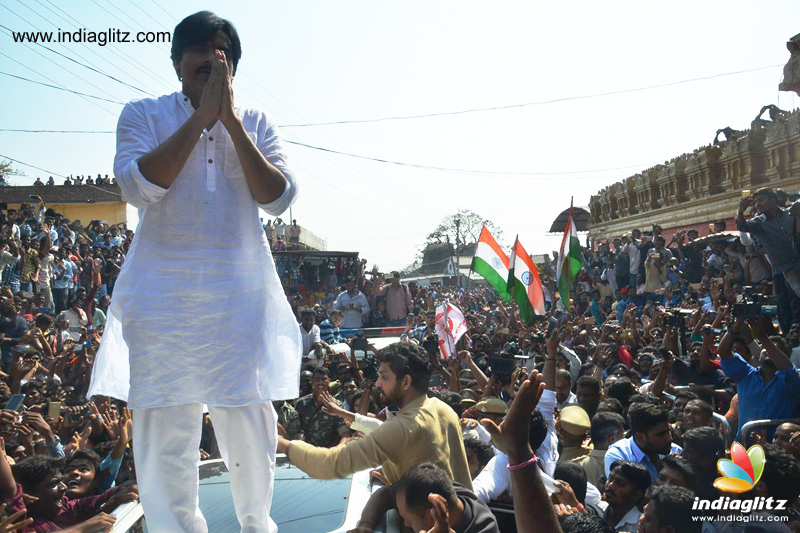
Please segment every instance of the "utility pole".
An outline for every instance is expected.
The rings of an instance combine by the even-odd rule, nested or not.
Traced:
[[[457,285],[457,287],[461,288],[460,271],[459,248],[461,239],[460,238],[460,216],[456,215],[455,219],[456,231],[456,242],[455,249],[456,261],[455,270]]]

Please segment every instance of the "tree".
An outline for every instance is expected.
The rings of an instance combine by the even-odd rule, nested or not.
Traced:
[[[11,161],[0,161],[0,177],[2,177],[7,185],[14,185],[14,182],[9,178],[13,176],[24,177],[25,173],[18,169],[13,168]]]
[[[469,244],[477,242],[484,224],[490,230],[498,242],[503,241],[503,232],[490,221],[467,209],[462,209],[455,214],[445,217],[434,231],[427,236],[425,245],[448,243],[452,245],[458,250]]]

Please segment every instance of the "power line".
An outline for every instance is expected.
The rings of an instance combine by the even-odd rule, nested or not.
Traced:
[[[25,68],[65,89],[67,88],[52,79],[24,64],[11,57],[4,53],[0,51],[0,55],[4,56]],[[82,98],[93,105],[110,114],[116,117],[116,114],[96,103],[90,99],[81,95],[78,95]]]
[[[649,165],[633,165],[629,166],[603,169],[575,171],[547,172],[511,172],[479,170],[463,169],[432,166],[388,160],[338,151],[322,147],[309,145],[295,141],[284,140],[284,142],[308,148],[337,154],[355,158],[395,165],[431,170],[482,175],[503,176],[541,176],[562,175],[586,173],[591,173],[647,167]],[[594,179],[594,176],[589,178],[574,178],[577,179]]]
[[[31,79],[0,71],[0,74],[14,78],[32,83],[51,88],[99,100],[111,103],[119,104],[124,105],[124,102],[113,100],[108,99],[88,94],[57,86],[36,81]]]
[[[167,81],[152,70],[120,49],[113,47],[109,47],[105,49],[155,81],[169,85]],[[41,0],[36,0],[40,5],[68,24],[73,24],[67,18],[74,22],[76,29],[85,28],[86,26],[49,0],[45,0],[53,9],[43,4]],[[97,52],[94,47],[89,46],[87,43],[80,43],[84,48],[105,62],[126,75],[133,77],[130,73]],[[37,12],[40,17],[52,24],[53,23]],[[61,12],[63,16],[55,12],[54,8]]]
[[[594,94],[574,96],[540,101],[500,106],[495,106],[445,112],[400,116],[396,116],[367,119],[338,121],[283,125],[282,127],[292,127],[296,128],[318,126],[350,124],[357,124],[387,121],[404,120],[456,115],[480,112],[503,110],[525,107],[543,105],[562,102],[603,97],[607,96],[637,92],[724,77],[780,67],[784,64],[778,64],[750,69],[724,73],[647,86],[637,88],[623,89]]]
[[[333,150],[300,142],[283,139],[282,142],[320,151],[366,160],[401,166],[407,166],[421,169],[482,175],[489,175],[497,177],[508,176],[548,176],[582,174],[606,172],[636,168],[646,168],[654,164],[649,163],[601,169],[570,171],[540,172],[514,172],[464,169],[432,166],[388,160]],[[102,131],[82,130],[41,130],[0,128],[0,132],[43,133],[95,134],[111,134],[116,132],[109,130]],[[575,179],[597,179],[599,175],[585,178],[572,178]]]
[[[4,155],[0,153],[0,157],[14,162],[19,164],[40,170],[49,174],[55,175],[57,176],[66,178],[66,175],[62,175],[56,172],[52,171],[33,165],[24,162]]]

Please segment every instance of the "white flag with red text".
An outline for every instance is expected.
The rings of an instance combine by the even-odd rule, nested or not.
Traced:
[[[447,359],[456,353],[456,344],[461,337],[468,329],[466,321],[462,312],[459,308],[448,302],[440,306],[436,309],[436,317],[435,328],[439,341],[440,351],[445,359]]]

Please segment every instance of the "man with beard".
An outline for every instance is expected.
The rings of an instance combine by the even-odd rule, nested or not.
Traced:
[[[800,378],[789,357],[791,350],[784,338],[777,336],[768,336],[757,320],[748,321],[754,337],[762,348],[758,367],[754,367],[748,363],[738,354],[734,354],[732,350],[733,339],[738,336],[745,320],[737,317],[730,331],[723,336],[718,349],[723,371],[736,382],[739,406],[739,424],[736,438],[739,439],[742,426],[747,422],[753,420],[790,418],[794,416],[800,393]],[[765,317],[765,323],[770,317]]]
[[[672,437],[668,420],[668,413],[666,409],[660,406],[646,403],[632,403],[629,412],[631,437],[620,440],[611,445],[605,457],[605,473],[608,478],[612,465],[619,460],[631,461],[642,464],[650,474],[651,481],[655,481],[661,466],[661,457],[672,453],[677,454],[681,452],[681,448],[672,443]]]
[[[316,447],[301,441],[291,441],[282,437],[278,438],[278,451],[286,454],[295,465],[313,477],[321,479],[343,478],[355,472],[382,465],[384,474],[390,483],[395,483],[413,466],[427,461],[442,467],[452,479],[470,489],[472,485],[458,417],[449,406],[440,400],[426,396],[431,374],[429,356],[423,348],[411,342],[397,342],[378,351],[379,376],[375,386],[382,392],[388,404],[401,408],[395,417],[389,419],[365,437],[331,449]]]

